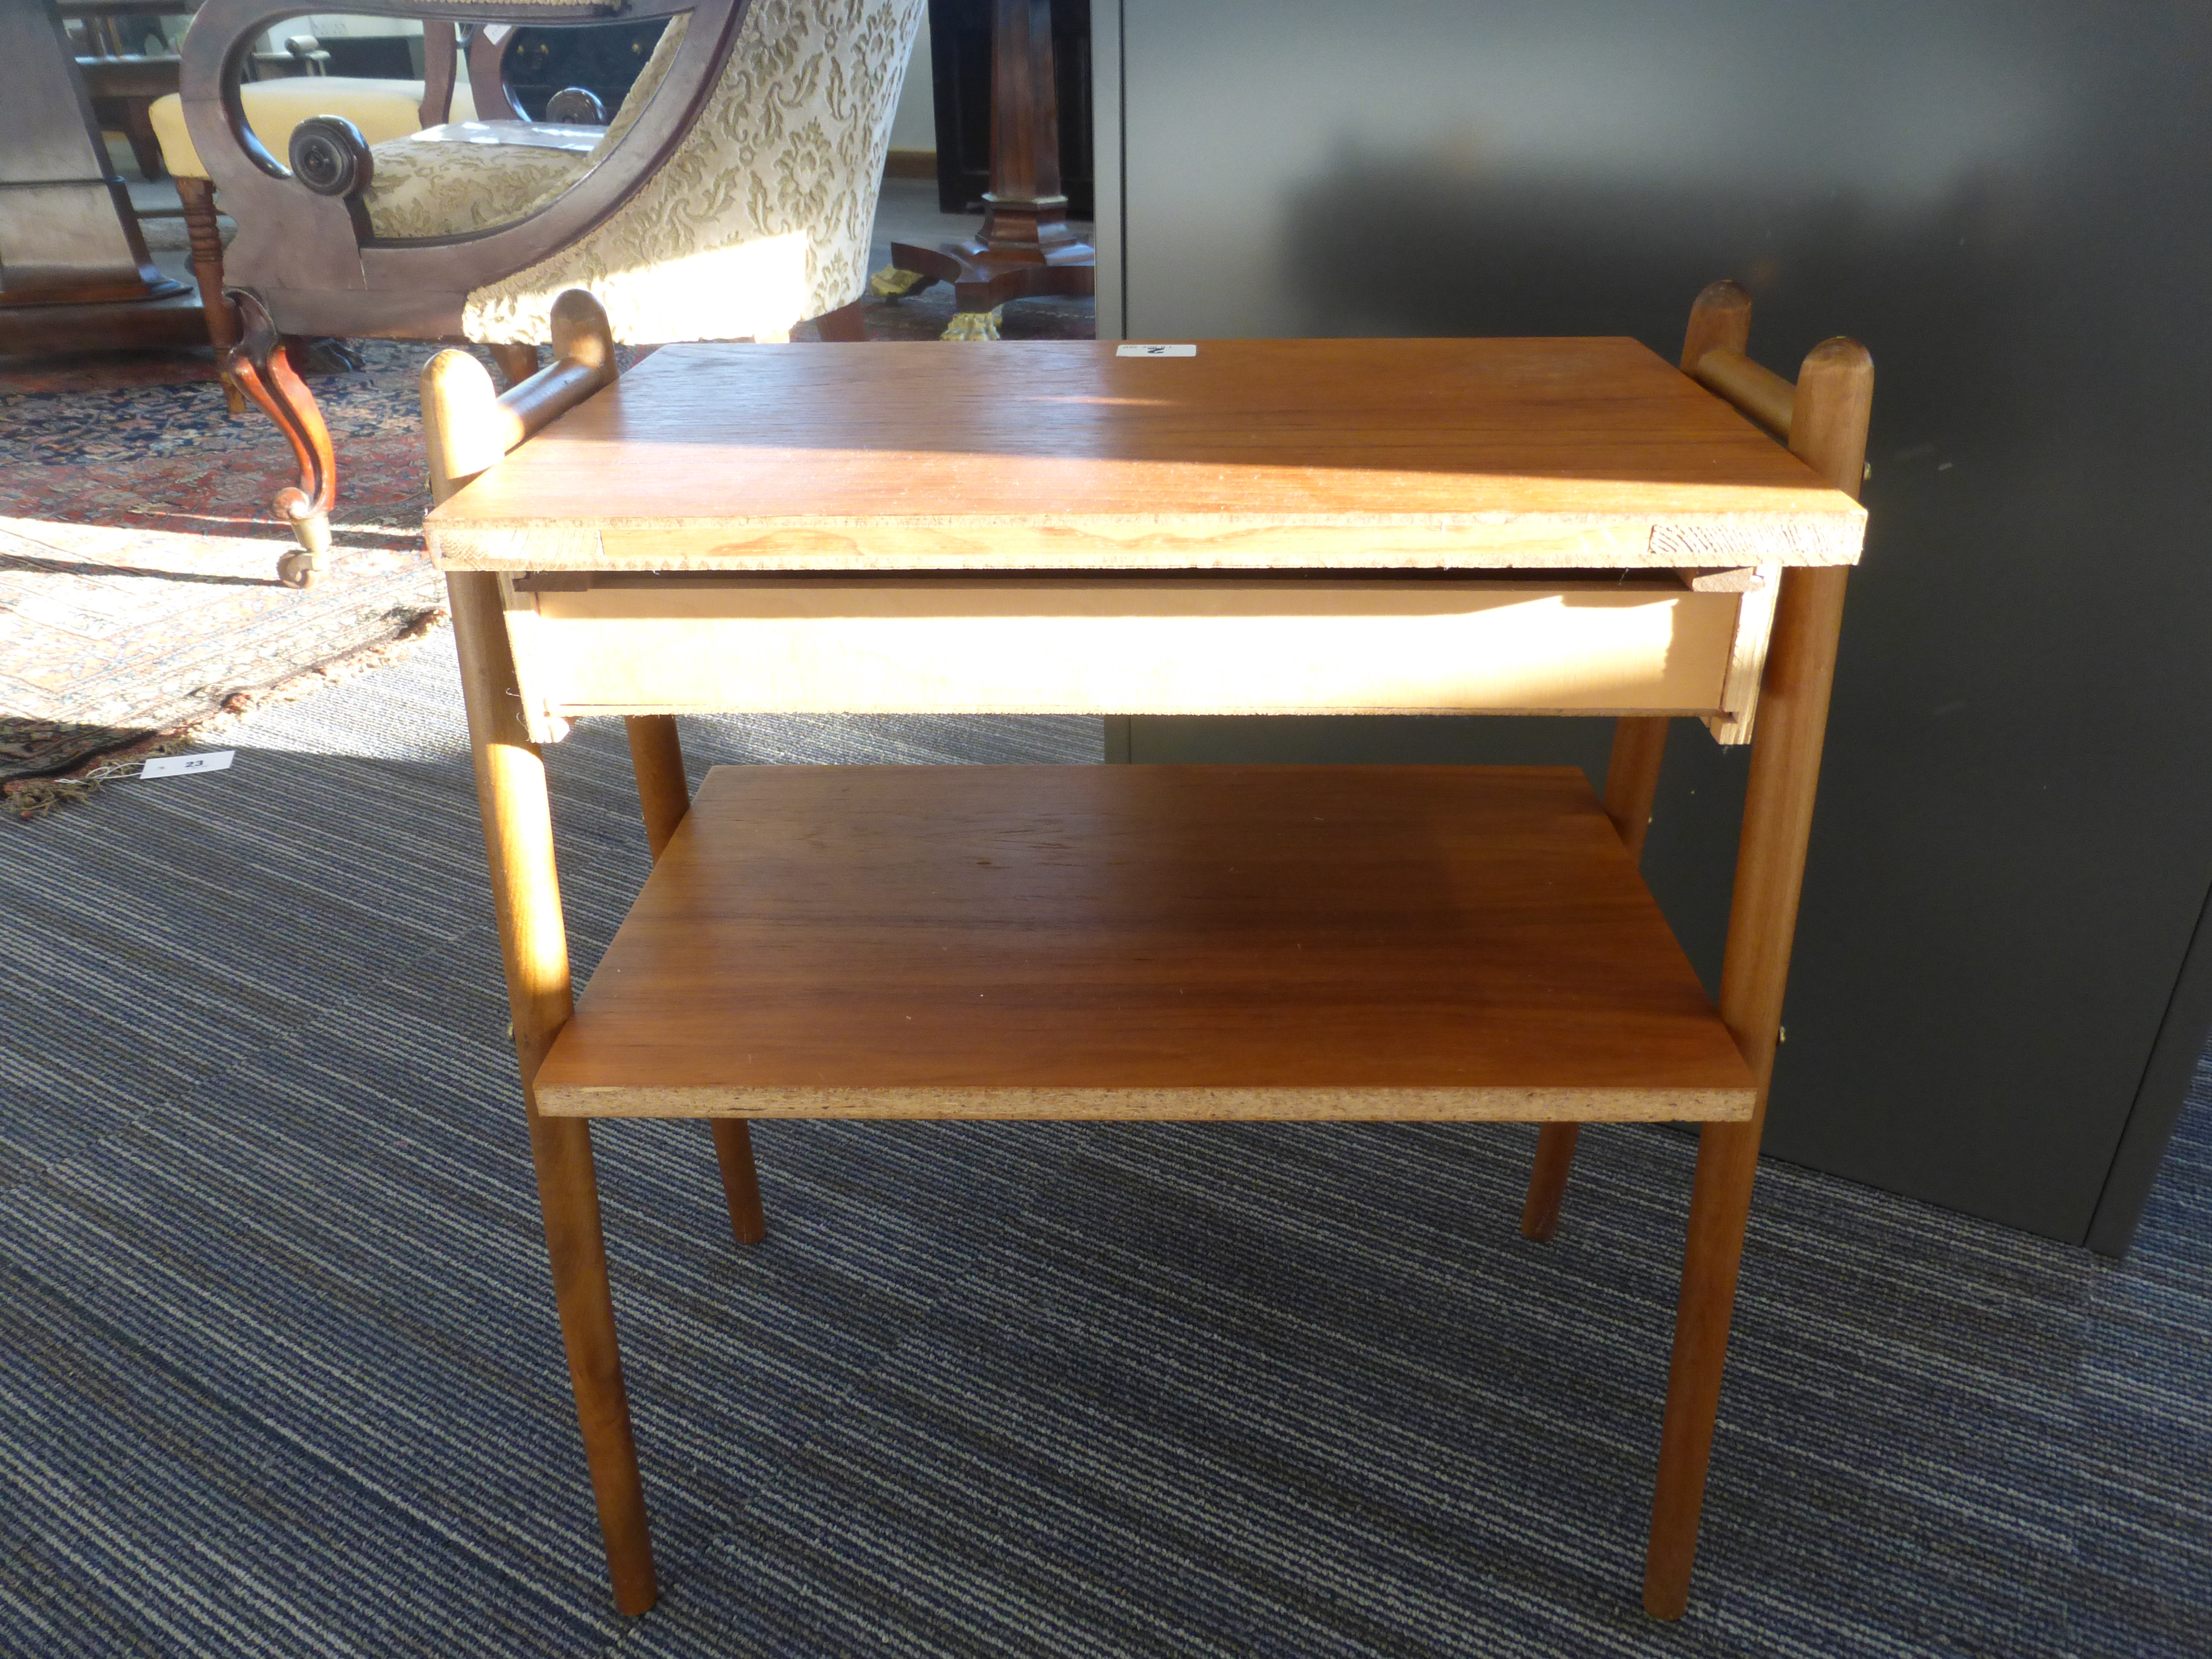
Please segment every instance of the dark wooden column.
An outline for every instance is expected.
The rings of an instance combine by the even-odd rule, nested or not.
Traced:
[[[1095,290],[1095,252],[1070,231],[1061,184],[1050,0],[996,0],[994,27],[991,185],[981,235],[929,250],[908,243],[892,245],[893,266],[921,276],[921,288],[939,280],[951,283],[961,313],[988,313],[1012,300],[1044,295],[1088,295]]]
[[[49,0],[0,5],[0,109],[7,112],[7,134],[0,147],[0,353],[76,349],[91,346],[199,343],[207,338],[198,307],[187,287],[162,275],[150,261],[124,184],[112,169],[67,38]]]

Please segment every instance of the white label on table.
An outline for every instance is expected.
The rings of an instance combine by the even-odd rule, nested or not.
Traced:
[[[155,779],[225,769],[231,768],[236,750],[232,750],[155,758],[146,762],[140,775],[143,779]]]
[[[1117,347],[1117,357],[1191,357],[1196,355],[1197,348],[1194,343],[1124,343]]]

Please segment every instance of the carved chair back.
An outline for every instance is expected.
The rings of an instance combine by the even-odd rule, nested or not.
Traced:
[[[544,340],[552,297],[571,286],[597,292],[623,338],[667,340],[751,332],[716,315],[709,296],[775,264],[782,286],[803,285],[801,317],[835,309],[859,295],[891,110],[927,0],[349,0],[349,9],[426,21],[426,120],[445,100],[459,68],[452,23],[468,21],[483,42],[492,23],[568,24],[665,16],[674,20],[637,88],[574,185],[516,221],[470,232],[408,240],[377,235],[363,200],[374,174],[373,157],[350,155],[329,131],[295,135],[292,167],[269,155],[246,125],[236,85],[254,39],[306,0],[206,0],[184,45],[183,92],[187,126],[239,230],[228,255],[228,287],[252,295],[281,333]],[[669,281],[646,281],[657,265],[673,264]]]

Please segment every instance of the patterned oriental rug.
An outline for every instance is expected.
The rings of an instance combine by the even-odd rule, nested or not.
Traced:
[[[283,440],[258,412],[229,416],[204,350],[0,362],[0,800],[25,817],[87,792],[125,763],[207,741],[256,705],[305,695],[402,650],[444,618],[442,582],[426,559],[419,527],[427,503],[416,375],[435,346],[360,340],[366,369],[313,380],[340,464],[331,569],[312,591],[289,590],[275,580],[276,561],[291,543],[267,503],[294,475]],[[952,313],[951,290],[943,288],[870,307],[871,338],[937,338]],[[1024,301],[1006,309],[1006,339],[1091,337],[1094,312],[1090,300]]]
[[[282,587],[274,570],[291,537],[269,514],[269,498],[294,476],[283,438],[258,413],[229,416],[206,351],[137,354],[0,366],[0,787],[11,811],[31,812],[88,786],[93,771],[200,738],[265,698],[290,695],[426,629],[441,611],[441,585],[422,553],[419,526],[427,501],[414,381],[425,347],[366,342],[367,373],[319,378],[314,384],[341,460],[331,572],[310,592]]]

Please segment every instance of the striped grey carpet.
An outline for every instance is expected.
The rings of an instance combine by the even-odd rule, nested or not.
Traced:
[[[1692,1612],[1677,1628],[1645,1621],[1637,1590],[1689,1164],[1687,1141],[1661,1129],[1592,1132],[1557,1243],[1533,1248],[1514,1229],[1533,1131],[1443,1127],[766,1125],[757,1132],[771,1236],[743,1255],[728,1243],[708,1139],[696,1124],[603,1125],[599,1139],[617,1291],[665,1593],[635,1625],[611,1612],[558,1345],[514,1087],[448,643],[257,722],[231,774],[118,787],[0,837],[0,1650],[24,1655],[2201,1655],[2212,1629],[2212,1082],[2201,1081],[2135,1256],[2124,1267],[1783,1167],[1762,1177]],[[728,721],[690,734],[694,759],[1095,759],[1095,721]],[[553,751],[574,938],[592,962],[645,868],[618,730],[603,727]]]

